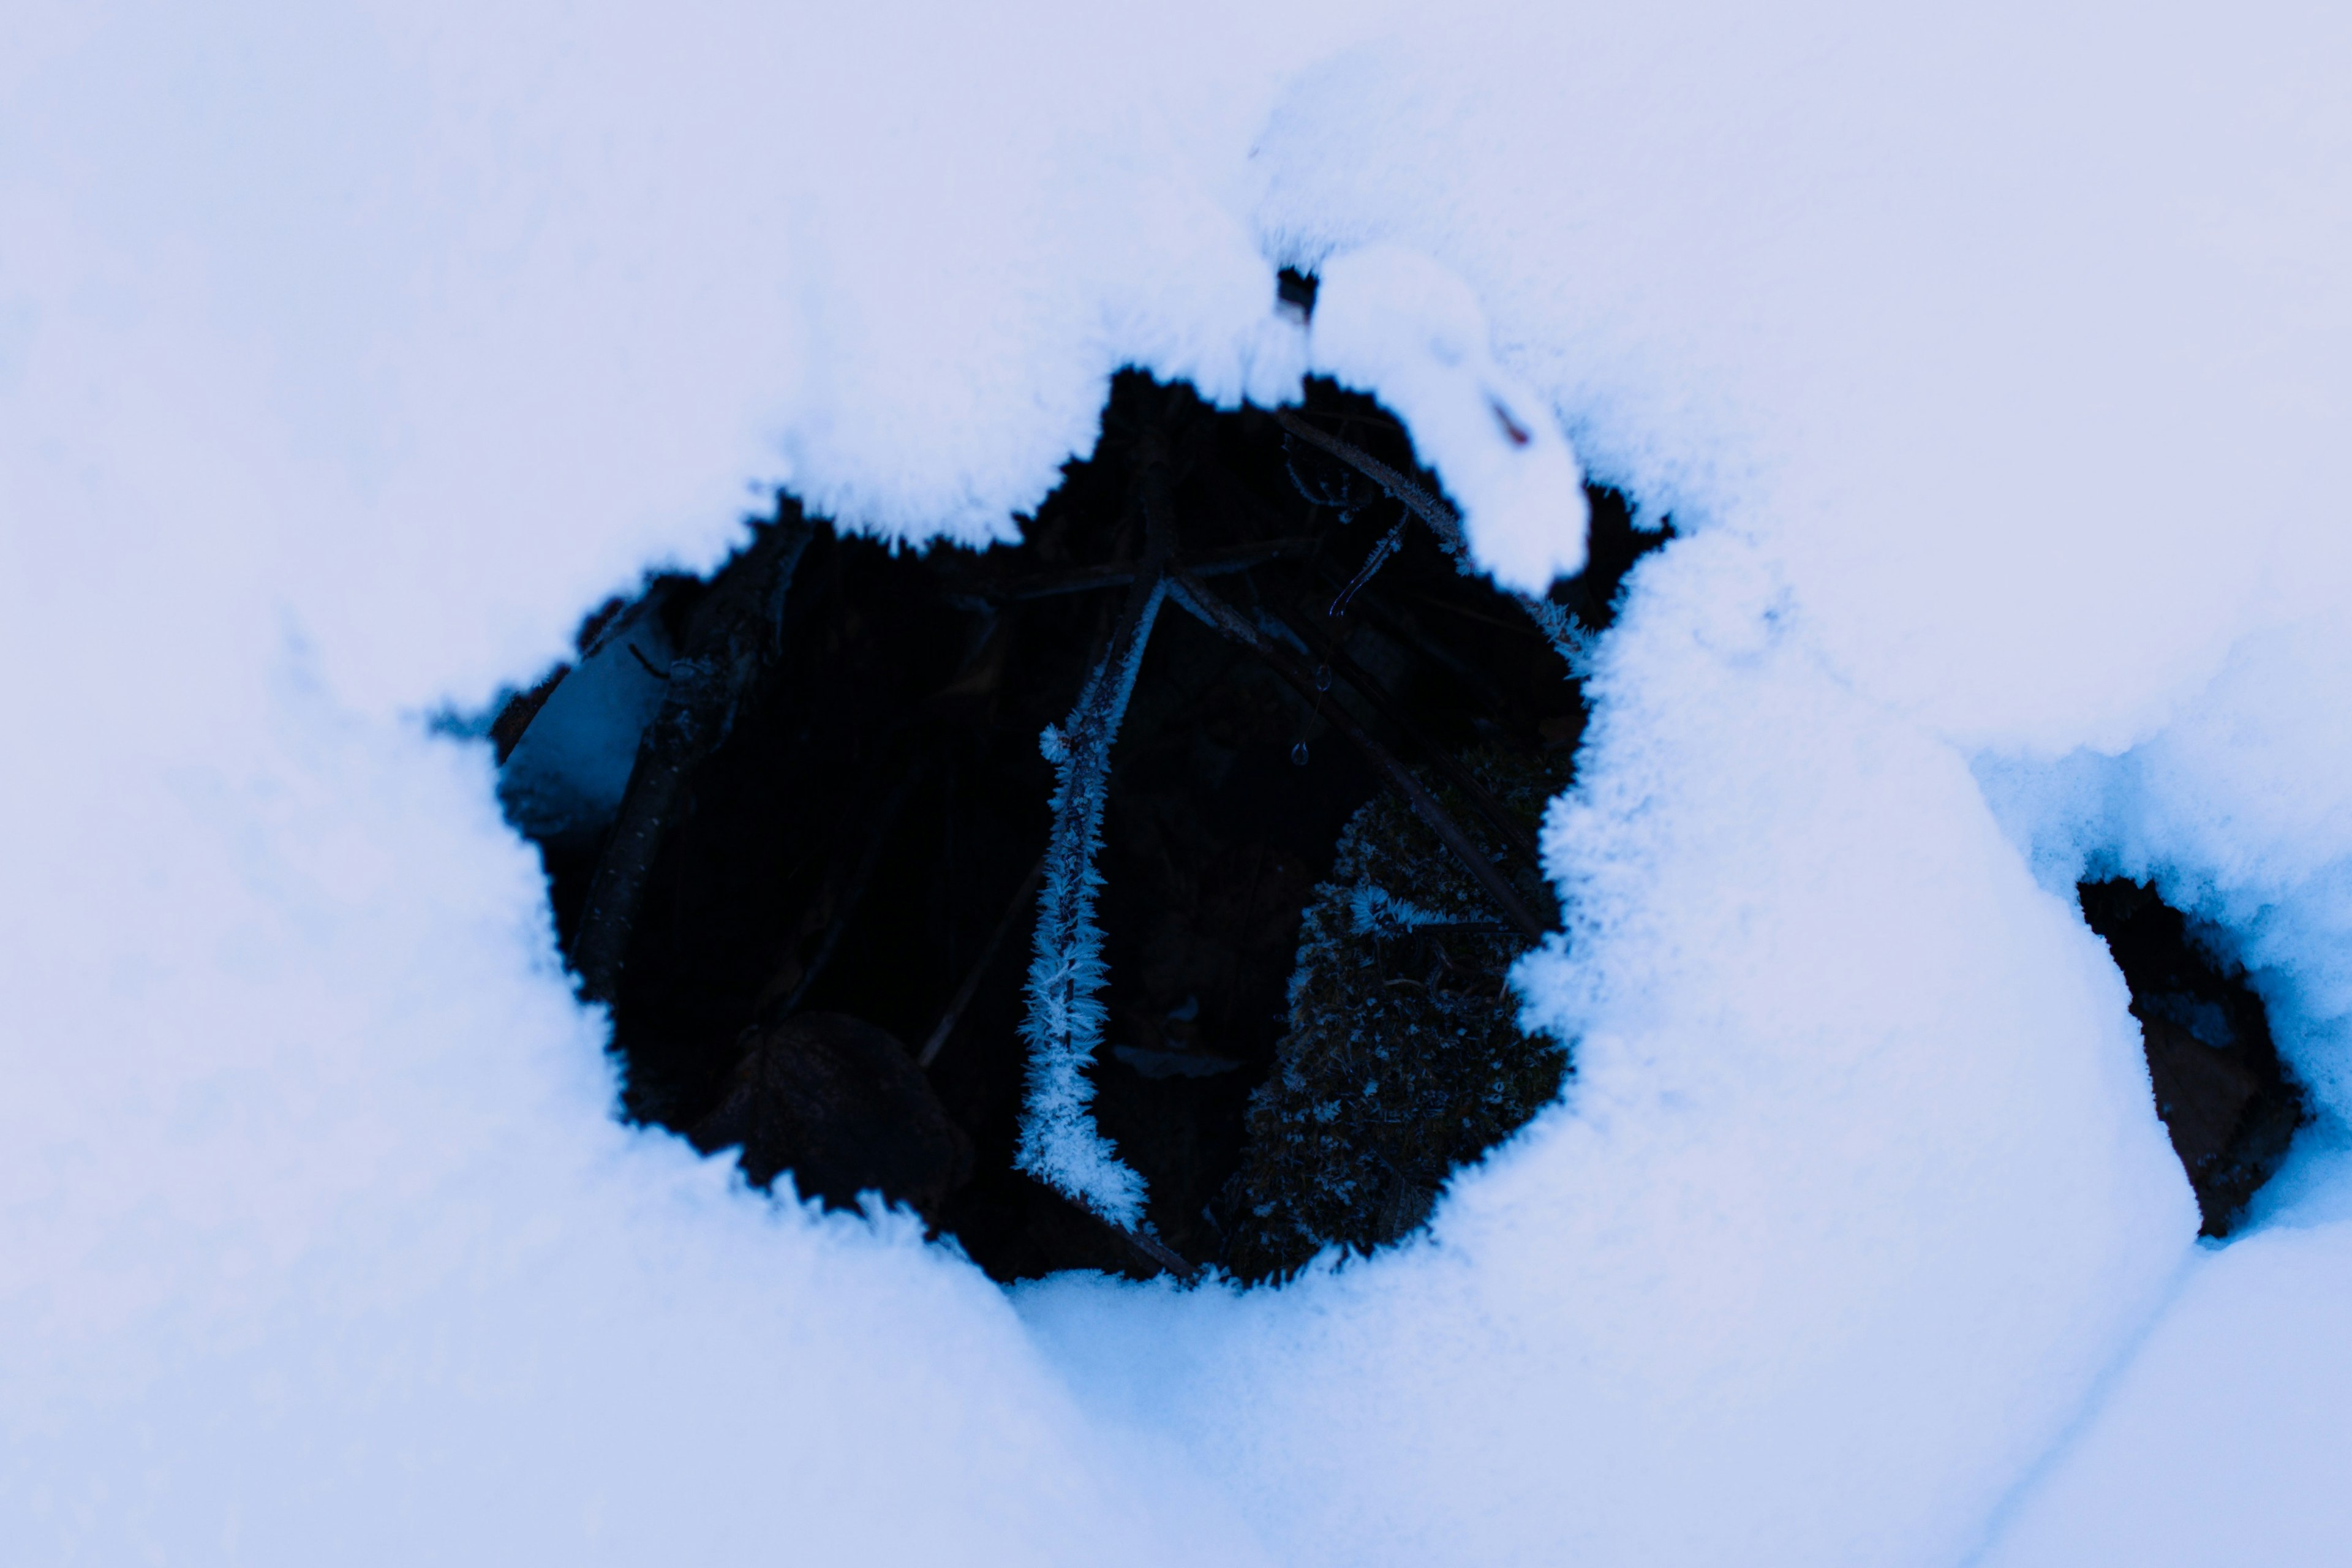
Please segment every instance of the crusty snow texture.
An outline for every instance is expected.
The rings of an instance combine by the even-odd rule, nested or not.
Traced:
[[[0,797],[12,826],[0,923],[0,1534],[12,1562],[859,1562],[2013,1565],[2340,1562],[2352,1436],[2352,48],[2341,6],[1202,4],[1185,7],[372,3],[189,6],[16,0],[0,55]],[[1406,416],[1488,570],[1523,590],[1581,560],[1580,468],[1677,526],[1591,654],[1599,713],[1544,840],[1570,925],[1518,971],[1531,1021],[1579,1042],[1564,1100],[1449,1191],[1423,1242],[1253,1293],[1071,1277],[1003,1293],[903,1216],[823,1215],[751,1194],[672,1138],[618,1127],[597,1017],[571,1002],[529,853],[499,820],[488,756],[428,722],[547,668],[583,611],[656,565],[709,566],[776,481],[851,524],[899,539],[1006,537],[1092,436],[1109,375],[1124,363],[1265,403],[1328,371]],[[2324,1115],[2243,1238],[2210,1249],[2153,1110],[2122,981],[2070,903],[2085,872],[2153,877],[2238,949]],[[1279,266],[1322,277],[1313,324],[1276,308]]]

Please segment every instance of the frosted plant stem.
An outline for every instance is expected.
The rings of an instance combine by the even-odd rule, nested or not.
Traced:
[[[1101,880],[1096,863],[1108,785],[1110,752],[1167,585],[1166,569],[1173,537],[1166,450],[1157,438],[1145,442],[1137,485],[1147,521],[1147,547],[1112,637],[1064,725],[1045,730],[1041,747],[1056,772],[1052,828],[1040,894],[1024,1034],[1030,1047],[1026,1100],[1015,1163],[1124,1227],[1138,1230],[1142,1217],[1143,1184],[1094,1123],[1091,1108],[1096,1088],[1084,1072],[1100,1045],[1106,1011],[1099,996],[1107,974],[1095,909]]]
[[[1402,547],[1409,519],[1401,517],[1397,523],[1377,542],[1356,574],[1342,588],[1325,613],[1327,617],[1336,619],[1343,616],[1353,598],[1371,579],[1384,563]]]
[[[1484,575],[1471,560],[1460,516],[1446,501],[1353,444],[1315,427],[1291,409],[1275,409],[1274,417],[1287,431],[1366,475],[1425,523],[1460,572],[1467,575]],[[1591,658],[1591,636],[1561,607],[1538,596],[1514,593],[1510,595],[1576,676],[1584,674]]]

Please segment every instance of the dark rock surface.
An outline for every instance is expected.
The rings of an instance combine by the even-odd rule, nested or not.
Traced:
[[[846,1206],[868,1190],[931,1215],[971,1174],[970,1139],[950,1120],[927,1079],[899,1041],[886,1031],[846,1015],[805,1013],[746,1036],[746,1050],[721,1105],[689,1130],[688,1138],[705,1152],[738,1146],[746,1178],[763,1186],[789,1168],[801,1194]]]
[[[2140,1023],[2157,1108],[2197,1196],[2207,1237],[2224,1237],[2238,1223],[2251,1196],[2275,1171],[2307,1113],[2305,1097],[2275,1049],[2263,1005],[2237,967],[2223,961],[2180,912],[2165,904],[2152,888],[2125,879],[2084,883],[2078,893],[2087,921],[2107,942],[2132,992],[2131,1011]]]

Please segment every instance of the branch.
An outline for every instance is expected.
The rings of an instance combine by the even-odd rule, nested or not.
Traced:
[[[1420,748],[1440,772],[1470,800],[1513,850],[1517,851],[1530,868],[1541,871],[1541,853],[1536,838],[1460,762],[1423,737],[1370,674],[1357,664],[1331,635],[1321,628],[1310,628],[1324,645],[1324,657],[1328,666],[1379,714]],[[1288,615],[1283,615],[1284,621],[1296,625]]]
[[[1484,575],[1471,561],[1460,515],[1450,504],[1402,474],[1352,444],[1317,428],[1290,408],[1276,408],[1272,414],[1284,429],[1368,476],[1424,522],[1464,574]],[[1510,595],[1568,665],[1572,674],[1581,677],[1590,664],[1591,638],[1561,607],[1542,597],[1515,593]]]
[[[1000,602],[1020,602],[1129,584],[1144,568],[1143,563],[1129,561],[1023,577],[995,586],[970,590],[981,598]],[[1209,553],[1191,563],[1194,574],[1204,577],[1244,571],[1275,560],[1309,554],[1316,542],[1307,537],[1276,539]]]
[[[1129,1247],[1153,1265],[1182,1282],[1191,1283],[1199,1273],[1198,1268],[1184,1258],[1155,1236],[1139,1226],[1114,1226]]]
[[[928,1070],[936,1059],[971,1001],[1023,909],[1035,894],[1045,876],[1046,861],[1042,856],[1025,877],[918,1056],[917,1067]]]
[[[1276,408],[1272,415],[1286,432],[1308,442],[1369,477],[1429,526],[1449,555],[1462,563],[1467,546],[1459,515],[1449,504],[1401,473],[1352,444],[1318,429],[1290,408]]]
[[[1540,942],[1549,929],[1527,909],[1504,876],[1403,764],[1357,723],[1339,704],[1325,710],[1328,720],[1358,748],[1472,875],[1499,911],[1531,942]],[[1184,606],[1223,635],[1252,649],[1311,703],[1318,698],[1313,677],[1297,656],[1267,636],[1181,568],[1170,574],[1170,590]]]
[[[1102,880],[1095,865],[1108,792],[1110,752],[1168,583],[1166,566],[1172,545],[1168,458],[1163,440],[1147,437],[1137,489],[1147,522],[1147,551],[1112,637],[1063,727],[1046,729],[1040,743],[1057,777],[1028,986],[1029,1010],[1022,1030],[1031,1048],[1016,1164],[1129,1230],[1139,1225],[1144,1194],[1141,1180],[1117,1154],[1093,1121],[1094,1086],[1083,1070],[1096,1056],[1107,1014],[1099,994],[1107,976],[1094,905]]]
[[[903,775],[884,800],[877,815],[861,856],[851,871],[820,945],[786,994],[780,1001],[772,997],[755,1009],[755,1026],[771,1029],[796,1013],[832,958],[877,867],[903,804],[929,770],[920,760]],[[820,899],[831,891],[831,879],[820,891]]]
[[[1401,549],[1409,518],[1401,517],[1395,525],[1377,542],[1354,576],[1343,586],[1325,613],[1328,617],[1335,619],[1344,616],[1351,600],[1372,578],[1385,563]]]
[[[614,1000],[644,888],[688,776],[725,739],[745,694],[769,661],[781,637],[782,606],[797,563],[814,530],[796,502],[786,500],[745,551],[723,569],[691,613],[679,657],[669,666],[662,705],[640,742],[636,761],[587,896],[572,958],[583,997],[593,1001]]]

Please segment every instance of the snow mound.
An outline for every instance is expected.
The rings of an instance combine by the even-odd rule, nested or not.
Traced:
[[[1586,503],[1573,455],[1538,398],[1493,362],[1487,327],[1474,293],[1461,279],[1425,256],[1386,244],[1345,252],[1323,265],[1311,331],[1310,368],[1351,388],[1376,395],[1406,422],[1423,460],[1437,472],[1462,510],[1472,559],[1507,589],[1539,596],[1556,578],[1574,576],[1585,563]]]
[[[2178,1299],[2036,1488],[2025,1496],[1985,1568],[2121,1561],[2151,1568],[2244,1563],[2320,1564],[2339,1561],[2352,1516],[2341,1481],[2344,1456],[2352,1450],[2352,1371],[2341,1351],[2342,1305],[2352,1293],[2352,1229],[2340,1221],[2311,1229],[2277,1229],[2197,1264]]]
[[[2229,1542],[2326,1561],[2344,1450],[2342,1166],[2322,1157],[2352,1100],[2352,37],[2331,9],[1633,6],[940,8],[35,5],[0,67],[0,716],[14,740],[0,939],[0,1519],[25,1560],[608,1559],[787,1549],[820,1560],[1742,1563],[2192,1560]],[[552,662],[583,609],[656,567],[711,564],[761,486],[894,540],[1003,537],[1090,439],[1108,376],[1131,363],[1225,402],[1282,400],[1312,368],[1370,387],[1409,417],[1490,569],[1522,589],[1580,559],[1578,464],[1677,525],[1594,660],[1601,712],[1545,840],[1572,923],[1519,972],[1532,1021],[1576,1039],[1565,1099],[1446,1194],[1426,1245],[1253,1293],[1062,1279],[1006,1299],[901,1218],[821,1217],[734,1189],[676,1142],[614,1127],[599,1020],[570,1001],[529,857],[496,816],[490,761],[426,724]],[[2210,1258],[2151,1107],[2120,980],[2067,899],[2084,867],[2146,874],[2231,933],[2327,1116],[2250,1238]],[[1324,297],[1304,331],[1275,298],[1282,265],[1322,268]]]

